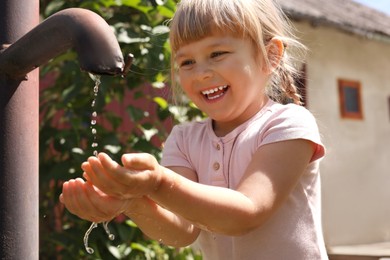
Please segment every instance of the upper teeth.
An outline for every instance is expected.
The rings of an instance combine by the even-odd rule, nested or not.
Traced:
[[[223,86],[217,87],[216,88],[203,91],[202,90],[202,94],[206,95],[214,93],[220,90],[222,90],[228,87],[227,86],[227,85]]]

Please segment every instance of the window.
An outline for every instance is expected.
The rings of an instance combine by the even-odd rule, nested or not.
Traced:
[[[361,98],[361,84],[357,81],[345,80],[339,79],[338,81],[340,108],[341,117],[344,118],[359,119],[363,119],[362,105]]]

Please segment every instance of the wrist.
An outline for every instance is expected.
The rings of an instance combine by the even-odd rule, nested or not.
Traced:
[[[123,214],[131,218],[133,216],[144,215],[148,215],[148,213],[152,208],[156,208],[157,206],[155,202],[149,198],[145,196],[144,197],[131,199],[127,200],[125,210],[124,208]]]
[[[162,185],[163,181],[163,179],[167,176],[164,176],[164,167],[159,164],[157,164],[157,166],[155,170],[153,172],[153,184],[152,189],[149,194],[146,195],[151,196],[153,196],[153,194],[157,193],[160,189]]]
[[[153,200],[158,202],[160,197],[169,194],[174,191],[177,186],[179,186],[181,176],[164,167],[159,165],[159,170],[157,171],[155,184],[154,188],[151,193],[147,195]]]

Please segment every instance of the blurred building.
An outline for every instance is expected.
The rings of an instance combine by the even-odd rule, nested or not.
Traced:
[[[336,259],[350,259],[346,255],[361,256],[355,259],[377,259],[390,255],[390,17],[385,14],[349,0],[329,0],[325,1],[311,0],[278,0],[286,14],[292,21],[297,30],[296,34],[309,49],[305,62],[302,66],[304,77],[299,81],[305,98],[307,108],[316,116],[327,150],[327,155],[322,164],[323,202],[323,217],[324,233],[329,253]]]

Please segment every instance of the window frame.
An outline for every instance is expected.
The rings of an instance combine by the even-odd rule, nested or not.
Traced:
[[[362,120],[363,118],[362,96],[361,91],[361,85],[359,81],[350,80],[342,79],[338,79],[339,102],[339,104],[341,117],[345,119],[353,119]],[[357,105],[358,109],[358,111],[348,111],[346,106],[347,98],[345,95],[345,89],[347,88],[351,88],[356,90],[357,92],[356,99],[355,101]]]
[[[388,107],[389,117],[389,121],[390,119],[390,96],[388,96]]]

